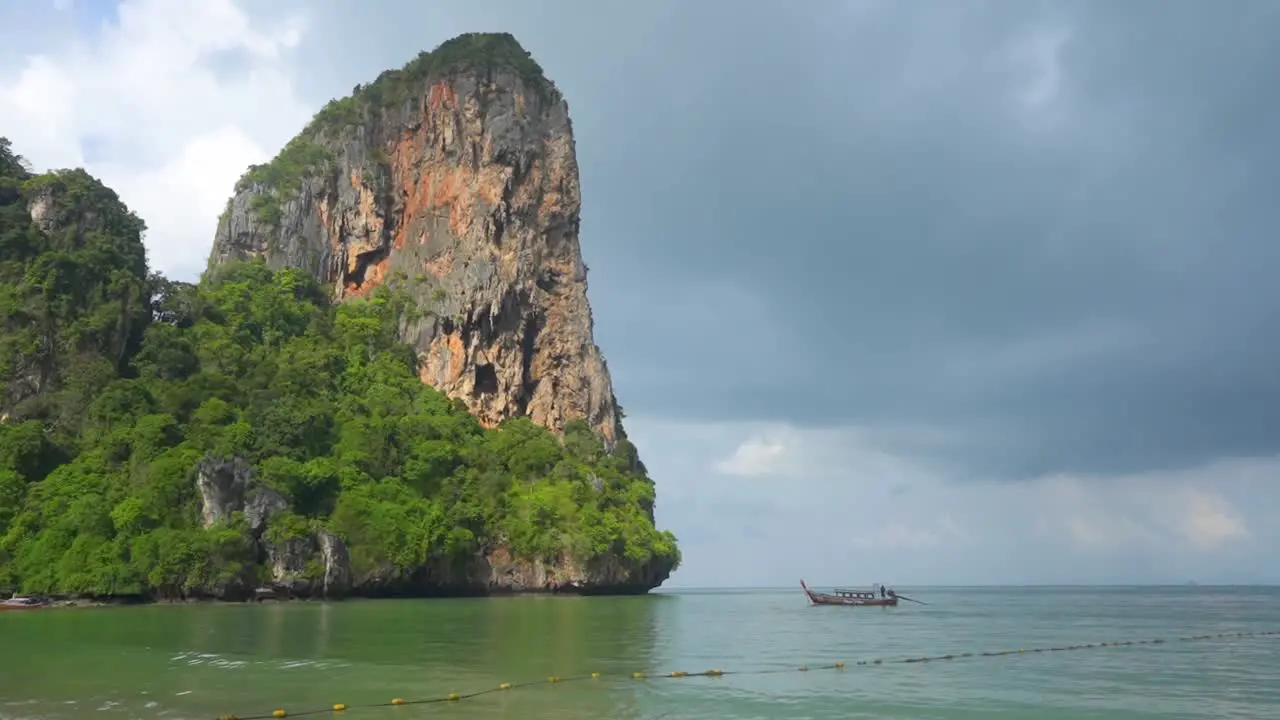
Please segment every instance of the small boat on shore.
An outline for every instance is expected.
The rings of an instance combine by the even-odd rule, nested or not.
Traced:
[[[813,605],[875,606],[882,607],[897,607],[900,599],[907,600],[912,599],[897,595],[894,590],[885,590],[879,596],[874,592],[834,588],[831,592],[817,592],[809,589],[802,578],[800,584],[809,601]]]
[[[0,611],[34,610],[39,609],[43,609],[49,606],[48,601],[38,597],[20,597],[16,596],[6,600],[0,601]]]

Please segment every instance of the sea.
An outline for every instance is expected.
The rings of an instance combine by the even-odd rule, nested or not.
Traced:
[[[239,720],[300,716],[370,720],[425,718],[804,720],[821,718],[1076,719],[1129,718],[1280,719],[1280,587],[1158,587],[900,588],[914,600],[894,608],[809,606],[798,588],[659,592],[634,598],[537,597],[238,604],[188,604],[0,612],[0,720],[56,719]]]

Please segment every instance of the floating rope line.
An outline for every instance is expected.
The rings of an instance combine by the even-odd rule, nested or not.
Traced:
[[[1152,639],[1106,642],[997,651],[954,653],[943,655],[888,659],[864,660],[848,663],[842,661],[814,666],[804,665],[764,670],[729,671],[714,669],[694,672],[674,671],[665,674],[651,675],[644,672],[633,672],[628,675],[593,672],[586,675],[562,677],[552,675],[543,680],[514,683],[502,683],[494,687],[467,693],[451,692],[445,695],[409,700],[395,698],[387,702],[359,705],[335,704],[329,708],[292,712],[280,708],[265,714],[243,716],[223,715],[217,720],[261,720],[310,716],[329,713],[341,713],[349,709],[431,704],[460,701],[499,692],[540,685],[603,679],[628,679],[642,681],[661,679],[758,675],[829,670],[840,671],[851,665],[861,666],[922,663],[981,657],[996,657],[1103,648],[1155,645],[1174,642],[1189,642],[1216,639],[1280,636],[1280,630],[1210,634]]]

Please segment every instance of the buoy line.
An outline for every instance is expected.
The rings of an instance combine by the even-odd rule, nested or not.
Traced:
[[[597,671],[586,675],[564,677],[552,675],[542,680],[513,683],[504,682],[492,687],[467,693],[451,692],[441,695],[416,699],[394,698],[386,702],[358,705],[336,703],[329,707],[294,712],[281,708],[262,714],[240,716],[229,714],[220,716],[217,720],[262,720],[310,716],[326,713],[341,713],[349,709],[387,707],[455,702],[499,692],[540,685],[607,679],[642,681],[661,679],[758,675],[818,671],[841,671],[851,666],[861,666],[924,663],[983,657],[987,658],[1105,648],[1157,645],[1175,642],[1188,642],[1218,639],[1280,636],[1280,630],[1201,635],[1028,648],[1012,650],[954,653],[939,655],[888,659],[880,658],[849,663],[842,661],[817,665],[803,665],[777,669],[730,671],[715,669],[699,671],[675,671],[653,675],[639,671],[628,674],[605,674]]]

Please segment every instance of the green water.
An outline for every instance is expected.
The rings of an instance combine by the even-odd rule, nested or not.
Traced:
[[[1280,590],[1209,588],[1109,589],[912,589],[912,595],[930,603],[893,609],[808,607],[798,590],[668,594],[629,598],[544,598],[136,607],[0,613],[0,720],[81,718],[210,719],[229,712],[244,717],[283,707],[292,711],[420,698],[495,687],[500,683],[602,673],[606,677],[502,691],[455,703],[347,710],[342,717],[376,720],[418,718],[711,718],[738,720],[777,718],[1240,718],[1280,717],[1280,636],[1261,636],[1179,641],[1182,636],[1280,630]],[[912,664],[857,665],[857,661],[1142,639],[1169,638],[1164,644],[980,657]],[[787,670],[770,674],[633,680],[631,672],[699,671],[710,668],[738,671]],[[791,672],[788,668],[845,661],[846,669]]]

